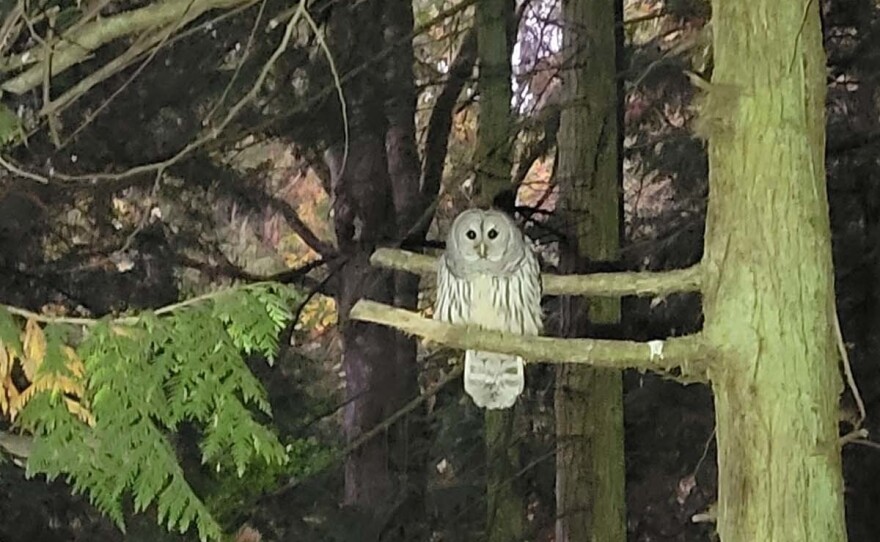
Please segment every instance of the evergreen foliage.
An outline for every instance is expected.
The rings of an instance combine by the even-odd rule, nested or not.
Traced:
[[[193,424],[202,430],[201,452],[203,463],[220,472],[233,469],[240,478],[248,466],[260,460],[269,467],[286,465],[290,456],[271,429],[258,421],[254,414],[272,415],[265,391],[247,366],[241,354],[258,354],[272,361],[278,350],[277,335],[292,317],[288,307],[300,301],[300,295],[284,286],[262,283],[208,295],[160,314],[146,313],[136,319],[104,320],[87,327],[75,350],[69,346],[72,326],[50,323],[41,330],[33,319],[26,321],[24,339],[19,341],[18,325],[5,309],[0,311],[0,338],[10,359],[17,355],[30,385],[19,395],[31,394],[18,409],[7,410],[21,428],[36,436],[27,465],[28,475],[64,476],[77,492],[85,492],[93,504],[125,530],[123,504],[129,496],[137,513],[155,504],[159,522],[182,533],[195,526],[202,541],[222,537],[219,524],[186,481],[169,438],[181,423]],[[16,387],[5,385],[4,398]],[[41,379],[49,384],[37,387]]]

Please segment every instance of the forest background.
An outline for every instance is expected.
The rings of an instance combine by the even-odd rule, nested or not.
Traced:
[[[478,80],[477,2],[434,0],[399,2],[318,0],[300,3],[238,0],[31,2],[2,2],[2,189],[0,193],[0,297],[16,318],[4,319],[3,414],[38,434],[55,434],[38,448],[9,422],[0,441],[9,460],[0,466],[1,540],[175,540],[218,528],[243,540],[360,540],[367,532],[384,539],[468,540],[486,530],[486,455],[483,416],[463,395],[455,367],[456,353],[338,319],[362,295],[430,313],[431,283],[396,273],[391,284],[365,260],[375,244],[435,252],[451,219],[473,199],[476,176],[489,161],[478,143],[480,106],[486,95]],[[624,1],[618,16],[621,49],[617,58],[622,147],[622,247],[615,269],[656,271],[689,267],[702,257],[708,170],[705,144],[695,123],[700,78],[712,73],[711,11],[707,1]],[[875,279],[878,273],[878,55],[877,7],[870,0],[820,2],[828,63],[827,162],[838,308],[856,382],[869,414],[877,406],[880,302]],[[630,370],[624,374],[626,528],[628,540],[714,540],[712,521],[695,522],[717,499],[713,406],[709,388]],[[564,189],[554,176],[560,115],[569,105],[560,84],[568,65],[561,0],[529,0],[508,6],[512,77],[511,168],[517,210],[542,248],[547,270],[559,270],[559,248],[567,227],[556,211]],[[153,446],[130,477],[104,478],[73,463],[55,467],[56,480],[26,479],[22,457],[51,474],[52,446],[63,442],[64,412],[89,420],[102,406],[75,381],[37,378],[41,363],[74,376],[82,370],[130,401],[125,408],[149,408],[156,422],[128,444]],[[512,475],[528,540],[551,540],[556,530],[554,368],[533,366],[508,447],[518,455]],[[684,293],[654,300],[625,298],[616,335],[641,341],[693,332],[701,326],[699,296]],[[843,448],[849,540],[876,539],[880,451],[860,438]],[[149,383],[129,368],[149,355],[167,358],[169,394],[182,393],[167,413],[145,393]],[[203,411],[193,406],[183,375],[242,397],[241,404],[221,410],[212,391]],[[142,326],[149,343],[91,319],[138,314],[158,309]],[[189,375],[191,370],[224,333],[223,364]],[[150,499],[140,490],[149,473],[173,472]],[[844,396],[841,426],[855,426],[859,414],[853,397]],[[206,428],[218,411],[239,429],[228,436]],[[199,525],[179,538],[155,523],[157,514],[173,526]],[[558,329],[562,306],[548,300],[548,328]],[[93,454],[91,443],[77,441],[66,453]],[[219,287],[247,285],[240,295],[211,294]],[[287,283],[293,290],[283,294],[265,281]],[[878,425],[869,415],[862,427],[873,435]],[[247,365],[235,365],[237,351],[247,352]],[[112,371],[94,371],[110,355]],[[249,452],[252,438],[265,447]],[[127,411],[111,401],[103,409]]]

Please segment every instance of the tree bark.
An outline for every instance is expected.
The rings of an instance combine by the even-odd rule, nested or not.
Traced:
[[[510,0],[481,0],[476,7],[477,43],[479,62],[479,112],[475,158],[477,179],[475,192],[480,203],[488,205],[497,194],[511,187],[511,156],[513,128],[510,110],[512,98],[511,77],[511,22],[514,17],[514,3]]]
[[[374,270],[368,260],[376,246],[396,239],[413,210],[401,204],[418,183],[418,162],[414,141],[414,125],[406,119],[412,113],[414,88],[399,80],[396,92],[388,92],[388,78],[392,73],[381,70],[368,70],[346,82],[343,88],[349,108],[350,142],[347,150],[339,137],[324,155],[331,174],[334,225],[340,254],[346,262],[340,273],[341,291],[337,299],[342,335],[342,356],[346,385],[346,402],[343,414],[346,441],[354,442],[402,407],[418,394],[414,343],[390,328],[349,319],[352,306],[361,298],[391,303],[398,297],[392,272]],[[373,520],[363,539],[404,540],[409,536],[404,526],[411,522],[423,487],[424,465],[409,447],[411,437],[407,423],[398,423],[388,428],[384,438],[371,439],[346,457],[344,503],[357,508]],[[328,25],[328,40],[339,69],[344,73],[366,62],[375,50],[380,50],[403,30],[399,26],[412,26],[411,16],[375,1],[335,7]],[[418,287],[417,279],[411,279],[399,290],[412,306]],[[412,49],[401,53],[412,62]],[[387,98],[394,107],[385,108]]]
[[[840,449],[837,425],[838,398],[841,388],[830,321],[834,304],[829,218],[825,182],[825,65],[818,3],[807,1],[756,0],[749,2],[712,1],[715,71],[701,115],[709,134],[710,196],[707,217],[704,290],[705,336],[724,349],[710,373],[715,393],[719,472],[718,531],[724,542],[753,541],[836,542],[845,540]]]
[[[566,101],[561,117],[556,175],[561,188],[561,205],[569,244],[563,248],[563,270],[575,273],[589,270],[589,262],[614,261],[619,258],[621,217],[621,133],[619,117],[617,63],[621,6],[619,0],[567,0],[563,2],[565,68],[563,82]],[[562,363],[557,368],[555,404],[557,445],[556,492],[556,541],[586,541],[621,542],[626,540],[623,406],[621,372],[616,370]],[[620,300],[615,298],[564,298],[561,335],[567,337],[584,336],[589,330],[588,323],[606,326],[620,322]]]
[[[510,107],[512,98],[511,79],[511,21],[514,16],[514,3],[510,0],[483,0],[476,4],[477,45],[479,64],[479,76],[478,81],[480,96],[477,132],[475,195],[479,204],[488,207],[498,193],[510,188],[511,160],[511,140],[513,129]],[[519,450],[514,438],[517,414],[515,407],[511,409],[485,412],[485,427],[487,474],[487,510],[486,539],[491,542],[510,542],[523,540],[523,498],[517,475],[520,463]]]
[[[385,141],[396,222],[396,239],[400,241],[415,236],[419,240],[424,239],[424,233],[412,231],[429,205],[420,191],[421,174],[415,126],[416,93],[413,69],[414,59],[412,40],[407,38],[413,30],[414,22],[412,2],[384,2],[384,40],[389,46],[398,43],[386,64],[385,77],[386,92],[385,113],[388,125]],[[401,483],[406,493],[398,510],[397,532],[393,535],[402,541],[422,537],[415,532],[423,522],[427,454],[429,446],[424,409],[418,409],[403,422],[394,426],[398,441],[407,443],[393,459],[401,476]],[[410,400],[418,396],[417,340],[401,332],[396,332],[393,375],[391,381],[397,383],[396,398]],[[413,310],[417,309],[420,278],[416,275],[405,272],[394,272],[395,306]]]

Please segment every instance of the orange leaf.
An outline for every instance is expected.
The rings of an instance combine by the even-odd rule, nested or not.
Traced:
[[[25,375],[28,380],[33,381],[37,369],[42,363],[45,357],[47,347],[45,336],[37,321],[30,319],[26,322],[23,341],[24,356],[23,354],[22,365]]]

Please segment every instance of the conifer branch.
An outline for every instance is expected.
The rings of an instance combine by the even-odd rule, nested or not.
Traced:
[[[691,381],[707,381],[706,370],[711,351],[704,343],[700,334],[662,340],[643,342],[616,340],[582,339],[567,339],[526,336],[479,329],[468,326],[456,326],[422,317],[417,313],[362,299],[352,309],[349,315],[352,319],[386,325],[449,347],[488,351],[521,356],[527,360],[554,363],[581,363],[595,366],[619,369],[632,368],[662,372],[674,372]]]
[[[548,295],[576,295],[606,297],[633,295],[640,296],[660,296],[675,293],[700,291],[702,270],[699,264],[688,268],[658,272],[633,272],[599,273],[583,275],[564,275],[542,274],[544,293]],[[373,254],[370,260],[373,265],[433,277],[436,273],[436,258],[402,250],[386,248],[379,248]]]

